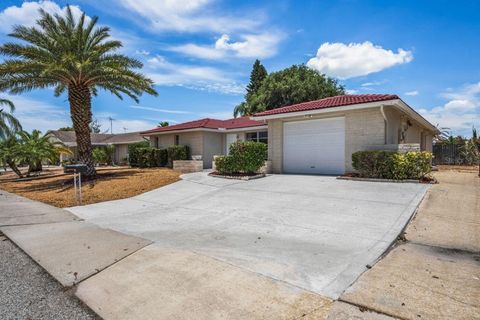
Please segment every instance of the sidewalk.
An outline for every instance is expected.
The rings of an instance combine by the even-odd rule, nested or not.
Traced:
[[[340,300],[371,310],[402,319],[480,319],[480,180],[475,173],[445,171],[436,173],[439,184],[432,187],[422,203],[414,219],[406,230],[406,242],[399,245],[371,269],[365,273],[341,296]]]
[[[81,220],[69,212],[43,204],[0,190],[0,230],[66,288],[71,287],[76,296],[104,319],[244,319],[325,319],[332,304],[332,300],[299,288],[190,251],[168,250],[159,247],[146,240],[99,227]]]

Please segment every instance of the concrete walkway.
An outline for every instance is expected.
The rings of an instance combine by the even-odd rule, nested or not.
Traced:
[[[415,218],[406,231],[407,242],[398,246],[370,270],[365,273],[341,296],[340,300],[365,308],[403,319],[480,319],[480,178],[474,173],[448,171],[435,173],[440,183],[430,189]]]

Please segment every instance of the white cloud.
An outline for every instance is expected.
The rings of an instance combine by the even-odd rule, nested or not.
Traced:
[[[141,55],[147,56],[151,53],[149,51],[143,50],[136,50],[135,53]]]
[[[447,110],[465,111],[469,111],[474,110],[476,107],[476,103],[470,100],[463,99],[461,100],[452,100],[445,104],[444,108]]]
[[[251,13],[249,18],[241,17],[237,14],[228,15],[220,11],[218,7],[213,7],[213,0],[184,0],[180,1],[174,0],[120,0],[120,4],[131,13],[135,13],[143,19],[137,19],[139,23],[151,29],[159,31],[169,30],[183,32],[213,31],[214,32],[228,32],[240,30],[251,30],[258,26],[263,18],[255,13]]]
[[[130,108],[144,110],[157,112],[161,113],[178,114],[192,114],[192,112],[179,110],[166,109],[151,107],[135,105],[131,105]]]
[[[113,133],[119,133],[130,132],[143,131],[155,128],[158,122],[143,120],[139,120],[123,119],[116,117],[112,124],[112,129]],[[102,118],[98,120],[101,126],[101,131],[103,132],[108,130],[108,133],[110,133],[110,122],[107,118]]]
[[[39,1],[23,2],[20,7],[14,6],[7,7],[7,8],[0,12],[0,30],[6,32],[12,31],[13,25],[17,25],[34,26],[36,22],[40,17],[39,10],[42,9],[52,14],[64,14],[66,10],[66,6],[62,8],[52,1],[47,0],[43,1]],[[79,6],[71,5],[70,7],[75,18],[79,18],[83,12],[82,11]],[[86,23],[91,19],[87,16]]]
[[[45,133],[47,130],[56,129],[62,127],[71,125],[71,122],[69,114],[68,104],[61,106],[23,96],[5,95],[5,97],[13,102],[16,108],[14,116],[18,118],[24,130],[28,131],[32,131],[33,129],[37,129]]]
[[[405,95],[410,96],[415,96],[419,95],[419,91],[415,90],[413,91],[411,91],[405,92]]]
[[[474,125],[478,128],[480,124],[480,81],[479,83],[468,85],[456,90],[449,89],[449,90],[441,95],[449,100],[444,104],[428,110],[424,108],[418,111],[429,120],[432,124],[437,124],[441,127],[446,127],[451,129],[454,135],[459,135],[470,136],[472,126]]]
[[[231,94],[242,94],[244,91],[244,85],[238,84],[221,71],[212,67],[177,64],[169,62],[162,56],[157,56],[147,60],[146,67],[146,71],[148,75],[157,85],[174,86],[181,86],[198,90],[203,90]]]
[[[232,42],[229,35],[224,34],[212,45],[206,45],[188,44],[170,47],[169,49],[172,51],[199,58],[206,59],[224,59],[228,57],[251,58],[263,58],[270,57],[276,54],[278,45],[283,37],[283,35],[277,32],[268,32],[270,33],[256,34],[248,34],[240,36],[240,41]]]
[[[357,94],[359,91],[360,90],[350,89],[346,89],[346,93],[349,94]]]
[[[315,57],[310,59],[307,63],[309,67],[318,71],[337,78],[344,79],[366,75],[386,69],[398,64],[403,64],[412,61],[413,57],[412,52],[399,48],[396,53],[391,50],[386,50],[367,41],[362,43],[352,43],[348,44],[340,43],[323,43],[319,48]]]
[[[374,82],[367,82],[360,85],[363,87],[365,87],[378,86],[384,83],[384,81],[378,81]]]

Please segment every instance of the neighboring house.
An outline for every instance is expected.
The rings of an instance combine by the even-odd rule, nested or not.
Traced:
[[[131,132],[133,133],[113,134],[103,134],[91,133],[91,142],[94,147],[99,146],[115,145],[114,162],[116,164],[121,164],[125,163],[128,156],[128,145],[137,142],[143,141],[146,139],[138,132]],[[54,141],[60,141],[70,148],[73,153],[71,156],[63,154],[60,155],[60,161],[67,160],[77,160],[77,149],[76,136],[74,131],[70,131],[50,130],[48,133]]]
[[[268,158],[272,163],[273,173],[341,174],[352,171],[351,157],[354,152],[364,150],[396,150],[408,148],[431,151],[433,137],[436,133],[437,129],[396,95],[376,94],[339,96],[293,105],[258,113],[249,118],[245,117],[227,120],[204,119],[161,128],[153,129],[140,134],[150,137],[152,146],[163,148],[173,144],[184,144],[190,147],[193,155],[202,155],[204,160],[204,168],[210,168],[213,156],[226,153],[231,142],[247,140],[262,141],[268,143]]]

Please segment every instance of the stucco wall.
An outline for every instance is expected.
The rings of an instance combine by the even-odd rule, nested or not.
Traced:
[[[115,152],[114,161],[116,164],[120,164],[125,162],[124,159],[127,158],[128,154],[128,144],[118,144],[116,145],[115,146]]]
[[[219,155],[223,154],[224,149],[223,138],[224,134],[211,132],[203,132],[203,152],[202,156],[203,158],[204,168],[212,168],[213,155]]]

